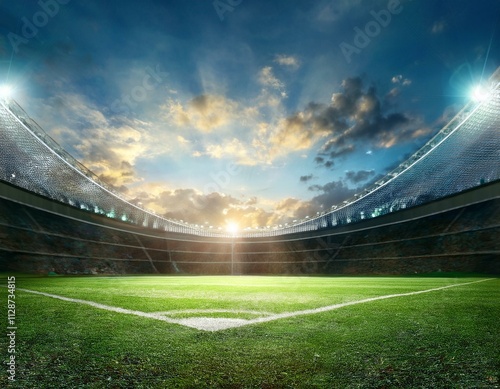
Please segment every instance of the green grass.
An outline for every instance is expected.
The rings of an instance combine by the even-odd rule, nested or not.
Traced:
[[[16,335],[16,381],[12,388],[381,388],[500,388],[500,278],[483,282],[411,296],[400,297],[345,307],[334,311],[296,317],[215,332],[206,332],[156,320],[105,311],[88,306],[58,300],[16,290],[16,317],[18,329]],[[252,311],[275,313],[302,310],[384,295],[402,293],[479,280],[475,278],[395,277],[387,278],[295,277],[39,277],[18,276],[15,286],[145,312],[177,311],[169,317],[205,316],[253,319],[256,315]],[[6,338],[2,337],[0,351],[3,362],[8,358]],[[214,313],[181,313],[183,309],[212,309]],[[2,307],[6,306],[7,288],[0,288]],[[0,387],[7,387],[7,373],[0,375]],[[224,309],[243,311],[239,313],[223,313]],[[7,275],[2,275],[2,284],[7,285]]]

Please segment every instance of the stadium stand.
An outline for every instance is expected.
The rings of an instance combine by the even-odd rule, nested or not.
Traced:
[[[136,273],[193,274],[416,274],[436,272],[469,272],[500,274],[500,239],[500,199],[496,198],[415,219],[384,223],[384,218],[379,218],[380,226],[369,227],[366,221],[352,225],[346,232],[331,228],[306,237],[301,234],[291,237],[217,239],[161,232],[124,224],[110,227],[108,218],[100,216],[91,222],[83,222],[4,199],[0,200],[0,265],[3,270],[27,272],[69,274],[132,274]],[[484,187],[471,192],[489,189]],[[489,185],[498,187],[500,183]]]

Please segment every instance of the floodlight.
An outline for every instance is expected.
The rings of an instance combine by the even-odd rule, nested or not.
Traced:
[[[478,85],[473,88],[471,95],[473,101],[478,102],[482,102],[486,101],[491,97],[491,93],[490,92],[487,88],[482,85]]]
[[[0,98],[1,98],[5,99],[10,98],[11,95],[13,90],[11,86],[6,84],[0,86]]]

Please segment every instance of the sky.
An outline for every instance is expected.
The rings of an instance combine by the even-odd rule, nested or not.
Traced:
[[[500,0],[370,0],[190,0],[101,1],[93,0],[0,0],[0,82],[13,86],[13,98],[68,152],[133,202],[169,218],[220,227],[236,222],[241,228],[279,225],[329,209],[393,169],[428,141],[470,98],[470,90],[500,66]]]

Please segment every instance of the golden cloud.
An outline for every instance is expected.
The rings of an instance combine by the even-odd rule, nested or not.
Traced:
[[[236,119],[238,112],[238,104],[224,96],[204,94],[195,97],[185,104],[173,100],[169,100],[166,105],[162,106],[162,109],[167,111],[167,114],[176,126],[181,127],[192,127],[198,131],[208,133],[225,126]]]

